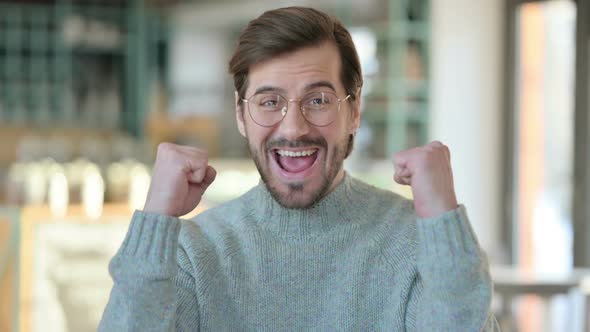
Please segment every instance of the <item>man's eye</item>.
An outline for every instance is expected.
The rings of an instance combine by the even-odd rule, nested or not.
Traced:
[[[278,103],[278,101],[276,100],[265,100],[267,101],[262,101],[260,104],[261,106],[266,107],[272,108],[277,107]]]
[[[321,97],[315,97],[308,99],[305,104],[310,107],[312,107],[316,108],[325,106],[329,105],[329,99]]]
[[[318,94],[313,94],[307,98],[305,104],[311,107],[317,108],[318,107],[323,107],[328,106],[332,104],[333,100],[332,96],[328,93],[316,93]]]

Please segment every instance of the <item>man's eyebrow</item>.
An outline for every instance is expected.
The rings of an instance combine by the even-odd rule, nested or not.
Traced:
[[[335,92],[336,92],[336,90],[334,86],[331,82],[327,81],[319,81],[317,82],[316,82],[309,84],[305,87],[305,91],[307,91],[322,87],[326,87],[329,88]]]
[[[307,91],[314,90],[314,89],[323,87],[328,88],[336,92],[336,90],[334,86],[331,82],[327,81],[316,81],[318,82],[311,83],[305,86],[304,90]],[[254,95],[262,93],[268,93],[268,92],[284,94],[286,93],[286,90],[282,88],[274,86],[265,85],[257,88],[254,93]]]
[[[283,89],[279,87],[271,86],[262,86],[258,88],[255,91],[254,95],[262,93],[272,92],[279,93],[283,93],[287,92]]]

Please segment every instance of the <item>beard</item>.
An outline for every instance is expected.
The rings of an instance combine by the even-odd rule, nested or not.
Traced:
[[[253,159],[262,180],[276,202],[286,208],[291,208],[304,209],[312,207],[328,194],[333,184],[335,179],[342,167],[344,159],[348,156],[352,147],[351,142],[353,136],[344,136],[335,146],[328,160],[328,145],[326,141],[323,137],[316,138],[304,137],[296,141],[289,141],[281,138],[269,140],[265,143],[263,148],[258,149],[252,145],[248,138],[248,143],[249,151]],[[284,147],[285,148],[302,148],[309,146],[321,147],[324,151],[324,164],[320,165],[321,169],[319,179],[308,182],[291,183],[285,184],[280,182],[271,172],[269,163],[272,162],[269,157],[273,149]],[[309,188],[314,184],[316,188]],[[286,187],[284,191],[281,187]]]

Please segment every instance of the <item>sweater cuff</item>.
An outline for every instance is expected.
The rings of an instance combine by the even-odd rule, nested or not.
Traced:
[[[173,217],[139,211],[135,211],[132,218],[127,234],[121,246],[111,262],[109,268],[114,276],[118,274],[143,276],[150,278],[164,278],[169,277],[175,273],[177,268],[176,259],[179,233],[181,225],[180,219]]]
[[[430,218],[418,218],[417,224],[419,245],[422,250],[422,258],[434,262],[439,262],[438,267],[442,261],[450,263],[449,268],[453,268],[466,263],[472,263],[481,259],[483,255],[476,237],[469,222],[464,205],[460,205],[458,208]]]

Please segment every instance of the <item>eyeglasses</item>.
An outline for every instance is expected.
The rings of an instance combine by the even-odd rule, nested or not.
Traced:
[[[247,104],[248,112],[253,121],[257,124],[264,127],[271,127],[279,123],[287,114],[289,102],[300,102],[300,109],[305,119],[311,124],[317,126],[328,126],[335,120],[340,108],[340,103],[348,99],[352,95],[348,94],[344,99],[339,99],[334,93],[328,92],[314,92],[306,95],[302,98],[298,100],[294,99],[288,99],[279,94],[264,93],[256,94],[247,99],[240,99]]]

